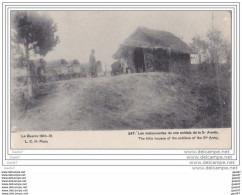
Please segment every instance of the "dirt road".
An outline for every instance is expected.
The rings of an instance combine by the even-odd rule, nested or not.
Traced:
[[[129,74],[112,77],[84,78],[70,80],[57,83],[55,87],[51,90],[49,94],[43,97],[36,106],[19,115],[20,117],[12,118],[12,127],[15,126],[15,130],[92,130],[105,129],[109,130],[118,129],[150,129],[173,128],[189,128],[194,124],[196,112],[196,100],[190,92],[190,89],[186,88],[185,79],[177,75],[170,73],[141,73],[139,74]]]

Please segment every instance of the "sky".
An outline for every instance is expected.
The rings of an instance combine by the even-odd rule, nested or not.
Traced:
[[[185,43],[190,43],[194,36],[199,36],[205,39],[207,31],[211,28],[212,22],[212,11],[42,11],[41,14],[48,14],[57,24],[58,30],[55,34],[59,36],[60,42],[57,46],[44,57],[47,61],[50,60],[63,59],[70,60],[77,59],[81,62],[88,62],[91,49],[95,49],[96,53],[95,55],[97,60],[101,60],[103,65],[109,66],[114,60],[112,56],[125,39],[139,26],[143,26],[154,29],[168,31],[181,38]],[[226,38],[230,38],[231,20],[230,11],[214,11],[214,28],[219,29]]]

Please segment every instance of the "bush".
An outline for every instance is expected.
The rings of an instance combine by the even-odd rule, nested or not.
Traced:
[[[231,93],[232,86],[231,79],[231,73],[228,65],[215,65],[211,68],[211,64],[203,64],[194,69],[193,70],[192,75],[191,90],[199,99],[200,104],[198,105],[197,116],[197,127],[201,126],[205,128],[206,127],[231,127],[231,100],[232,102]]]
[[[26,109],[30,107],[31,104],[30,103],[28,99],[28,93],[27,88],[26,86],[22,86],[20,87],[12,87],[11,94],[11,106],[10,104],[11,111],[11,115],[15,116],[19,116],[23,114],[26,110]]]

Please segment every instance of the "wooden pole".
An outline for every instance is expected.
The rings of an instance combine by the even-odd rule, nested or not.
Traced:
[[[142,72],[147,72],[147,68],[145,55],[144,48],[143,50],[144,61],[144,65],[145,71]],[[144,69],[143,68],[143,70],[144,70]]]

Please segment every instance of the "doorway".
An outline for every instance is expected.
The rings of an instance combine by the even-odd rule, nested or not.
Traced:
[[[143,48],[135,48],[134,53],[134,60],[135,68],[137,73],[140,72],[144,72],[146,71],[144,59],[144,53]]]

